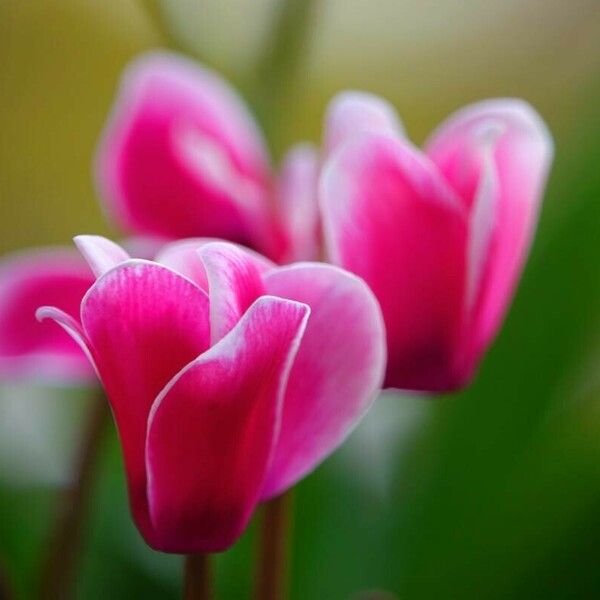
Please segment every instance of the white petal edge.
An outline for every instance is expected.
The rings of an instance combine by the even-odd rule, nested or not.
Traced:
[[[89,265],[96,278],[101,276],[119,264],[130,259],[129,255],[121,246],[102,236],[92,235],[79,235],[74,238],[75,244]]]

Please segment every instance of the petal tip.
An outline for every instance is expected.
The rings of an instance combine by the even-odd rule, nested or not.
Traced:
[[[121,246],[102,236],[96,235],[78,235],[73,238],[74,243],[87,262],[95,276],[99,277],[116,266],[130,259],[129,255]]]
[[[385,133],[389,135],[404,137],[404,130],[393,105],[383,98],[369,92],[353,90],[347,90],[339,93],[332,99],[327,109],[325,119],[325,136],[324,145],[327,153],[332,152],[342,143],[353,137],[357,134],[370,132],[377,133]]]
[[[46,306],[42,306],[35,310],[35,317],[38,322],[41,322],[49,318],[51,318],[51,311],[53,310],[52,307]]]

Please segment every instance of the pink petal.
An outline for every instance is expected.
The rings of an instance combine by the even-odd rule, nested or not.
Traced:
[[[95,283],[82,302],[81,313],[82,324],[113,411],[121,440],[128,478],[132,511],[139,528],[147,539],[151,539],[152,532],[149,524],[146,499],[145,442],[147,418],[152,404],[160,392],[173,376],[208,347],[209,341],[208,299],[205,293],[191,282],[168,269],[157,264],[141,260],[131,260],[108,272]]]
[[[221,551],[230,546],[245,528],[257,502],[278,430],[283,393],[290,368],[302,336],[309,311],[308,306],[277,298],[263,297],[256,301],[233,330],[215,346],[183,369],[164,389],[154,404],[149,421],[147,443],[148,495],[152,522],[156,533],[155,547],[164,551],[182,553]]]
[[[281,205],[281,210],[288,236],[288,249],[282,262],[294,262],[300,260],[315,260],[319,258],[321,242],[320,223],[318,212],[317,193],[319,169],[319,155],[315,147],[309,144],[298,144],[289,151],[284,159],[281,170],[278,194]]]
[[[365,283],[357,277],[330,265],[303,263],[277,269],[267,274],[264,279],[267,293],[305,303],[311,307],[311,315],[297,356],[292,368],[285,397],[280,435],[273,460],[263,491],[263,497],[271,497],[284,491],[313,469],[340,445],[366,412],[375,398],[383,381],[386,357],[384,324],[377,301]]]
[[[99,277],[119,264],[126,261],[130,258],[129,254],[122,248],[118,245],[110,240],[101,236],[93,235],[79,235],[74,238],[74,242],[81,253],[86,260],[94,274]]]
[[[156,256],[156,262],[166,266],[183,275],[190,279],[208,293],[208,283],[204,266],[197,251],[204,245],[216,241],[212,238],[187,238],[189,239],[175,241],[164,246]]]
[[[427,145],[427,153],[438,166],[447,180],[460,195],[465,205],[471,207],[485,179],[486,165],[486,153],[481,149],[486,130],[491,130],[495,139],[488,143],[491,163],[496,181],[493,222],[484,247],[472,256],[472,260],[479,261],[480,276],[473,294],[475,298],[471,326],[473,362],[490,342],[500,325],[512,296],[526,257],[537,221],[542,194],[553,153],[552,139],[542,119],[527,103],[517,100],[503,99],[483,102],[464,108],[446,121],[434,134]],[[474,222],[472,236],[482,236],[478,229],[487,225]]]
[[[404,137],[404,131],[393,106],[384,99],[369,93],[357,91],[345,91],[335,96],[329,105],[325,120],[324,151],[326,156],[330,155],[340,144],[359,134],[369,133],[378,134],[385,134],[397,137]]]
[[[83,260],[76,253],[66,249],[40,249],[17,254],[3,259],[0,265],[0,378],[37,378],[66,382],[93,382],[94,374],[84,355],[75,343],[49,322],[41,324],[36,321],[35,312],[41,304],[54,304],[72,316],[77,316],[82,297],[95,279]]]
[[[263,269],[263,263],[256,260],[254,256],[232,244],[221,242],[214,242],[203,246],[199,250],[199,254],[205,268],[208,282],[210,301],[211,345],[215,344],[223,337],[233,329],[244,313],[257,298],[262,295],[264,290],[261,277]]]
[[[464,207],[428,159],[402,140],[384,136],[366,135],[342,146],[325,165],[321,181],[320,196],[327,248],[331,260],[365,279],[381,304],[387,331],[388,353],[386,386],[431,390],[446,389],[457,384],[453,360],[462,330],[465,310],[467,225]]]
[[[111,214],[128,231],[164,236],[171,239],[198,236],[222,237],[251,245],[271,254],[278,253],[281,233],[275,225],[274,208],[270,199],[271,176],[268,156],[260,132],[241,99],[217,74],[175,54],[153,53],[133,62],[124,76],[118,98],[99,151],[97,176],[102,195],[108,203]]]
[[[187,277],[196,283],[200,287],[208,292],[208,283],[205,268],[198,251],[205,245],[219,241],[214,238],[190,238],[166,244],[156,256],[156,262],[164,265]],[[261,273],[274,268],[276,265],[261,255],[247,248],[236,246],[252,257],[257,267]]]

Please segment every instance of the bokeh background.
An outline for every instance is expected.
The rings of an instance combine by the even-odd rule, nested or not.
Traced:
[[[458,395],[437,399],[385,395],[345,446],[296,489],[291,598],[345,600],[369,590],[386,590],[401,599],[598,598],[600,591],[600,3],[596,0],[290,0],[283,35],[272,35],[281,13],[282,0],[89,0],[0,0],[0,253],[31,246],[68,243],[75,233],[115,234],[104,219],[92,185],[91,159],[123,66],[136,54],[160,46],[189,53],[228,76],[249,100],[267,132],[276,162],[288,144],[299,139],[318,141],[324,108],[331,95],[342,88],[361,88],[385,95],[398,108],[410,135],[419,143],[443,117],[462,105],[485,97],[516,96],[528,99],[541,113],[555,136],[556,156],[535,245],[506,324],[472,387]],[[88,391],[51,389],[20,383],[0,386],[0,559],[20,598],[29,598],[60,490],[66,484]],[[177,598],[180,592],[180,559],[147,550],[130,521],[118,444],[112,429],[105,442],[77,582],[77,598]],[[238,545],[215,561],[220,598],[249,597],[254,539],[253,526]]]

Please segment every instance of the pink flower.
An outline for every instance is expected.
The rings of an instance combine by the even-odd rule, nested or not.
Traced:
[[[307,217],[291,247],[313,247],[321,241],[314,233],[315,213],[322,226],[326,259],[359,275],[370,285],[381,305],[387,330],[388,356],[386,386],[428,391],[450,391],[469,382],[482,356],[499,329],[521,273],[536,225],[542,195],[553,152],[552,140],[540,116],[523,100],[488,100],[463,109],[443,123],[420,151],[406,138],[391,106],[380,99],[363,93],[347,92],[332,100],[326,119],[323,158],[312,153],[313,164],[323,161],[320,175],[292,180],[293,197],[310,205],[318,203],[315,190],[319,178],[319,211],[296,207],[296,212]]]
[[[66,384],[90,384],[96,379],[93,369],[78,345],[49,323],[39,324],[35,318],[36,309],[42,304],[50,303],[73,317],[77,316],[82,298],[96,278],[88,265],[77,252],[69,248],[40,248],[16,253],[5,257],[0,262],[0,380],[13,380],[35,379],[47,382]],[[160,244],[159,240],[134,238],[124,242],[135,256],[151,256],[155,254]],[[123,251],[121,259],[128,259],[129,255]],[[79,243],[86,243],[86,238],[80,238]]]
[[[70,249],[54,248],[44,248],[21,252],[3,258],[0,264],[0,380],[33,378],[61,382],[85,383],[94,379],[94,373],[85,357],[75,342],[62,334],[51,323],[40,324],[36,322],[35,312],[40,303],[51,303],[61,308],[66,313],[72,316],[78,315],[81,299],[94,280],[93,274],[78,254]]]
[[[97,160],[97,179],[101,196],[107,204],[110,215],[128,232],[155,235],[171,239],[199,236],[219,237],[247,245],[278,261],[286,248],[273,190],[274,182],[266,145],[258,128],[242,100],[218,74],[175,54],[152,53],[134,61],[126,70],[112,114],[103,137]]]
[[[40,308],[38,318],[53,318],[78,340],[92,361],[107,392],[122,443],[134,520],[148,544],[162,551],[186,553],[224,550],[242,533],[258,501],[279,494],[308,473],[341,443],[371,404],[382,382],[385,365],[385,337],[379,306],[363,281],[331,265],[304,263],[278,268],[261,256],[228,243],[199,240],[180,241],[162,250],[156,261],[122,260],[122,249],[101,238],[82,237],[78,244],[99,277],[82,300],[79,320],[55,308]]]

